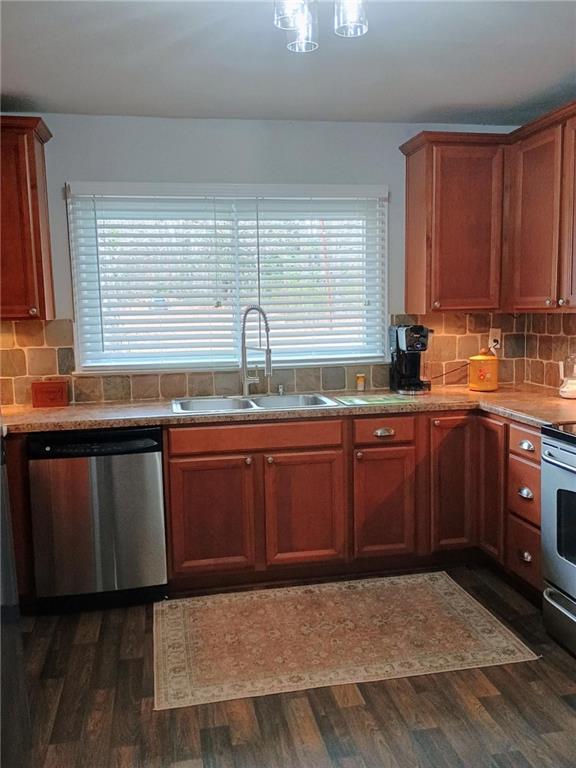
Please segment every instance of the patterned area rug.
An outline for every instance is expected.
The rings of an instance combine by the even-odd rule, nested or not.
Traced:
[[[163,709],[340,684],[364,682],[532,660],[538,658],[511,632],[444,572],[431,573],[246,592],[176,600],[155,604],[154,617],[155,709]]]

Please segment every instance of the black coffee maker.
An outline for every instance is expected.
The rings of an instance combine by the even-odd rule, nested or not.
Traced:
[[[430,382],[422,380],[420,376],[421,353],[427,351],[429,334],[433,331],[421,325],[392,325],[389,329],[389,335],[391,354],[390,389],[402,394],[420,395],[430,390]]]

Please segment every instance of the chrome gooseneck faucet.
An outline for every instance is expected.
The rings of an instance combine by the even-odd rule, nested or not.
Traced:
[[[242,324],[241,347],[241,356],[243,396],[248,396],[250,384],[259,382],[258,376],[248,376],[247,353],[248,349],[265,353],[265,366],[264,373],[269,379],[272,375],[272,366],[270,340],[270,330],[267,315],[260,305],[256,304],[252,304],[247,306],[243,313]],[[258,347],[247,347],[246,342],[246,326],[248,314],[253,311],[259,313],[263,320],[266,334],[266,348]]]

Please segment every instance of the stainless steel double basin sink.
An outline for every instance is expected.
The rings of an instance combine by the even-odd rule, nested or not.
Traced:
[[[172,400],[172,408],[175,414],[198,414],[274,410],[291,410],[338,407],[339,403],[332,399],[320,394],[286,394],[284,395],[269,395],[241,397],[237,396],[231,397],[200,397]]]

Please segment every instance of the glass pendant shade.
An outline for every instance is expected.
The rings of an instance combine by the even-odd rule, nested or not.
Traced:
[[[315,50],[319,47],[318,36],[318,12],[316,0],[306,0],[301,2],[294,16],[294,29],[288,32],[288,41],[287,46],[290,51],[295,52],[310,52]]]
[[[284,30],[294,30],[295,26],[295,20],[296,14],[299,8],[303,3],[303,0],[275,0],[274,11],[274,25],[278,28]]]
[[[368,30],[368,24],[364,0],[336,0],[335,7],[334,26],[334,30],[337,35],[344,37],[358,37],[364,35]]]

